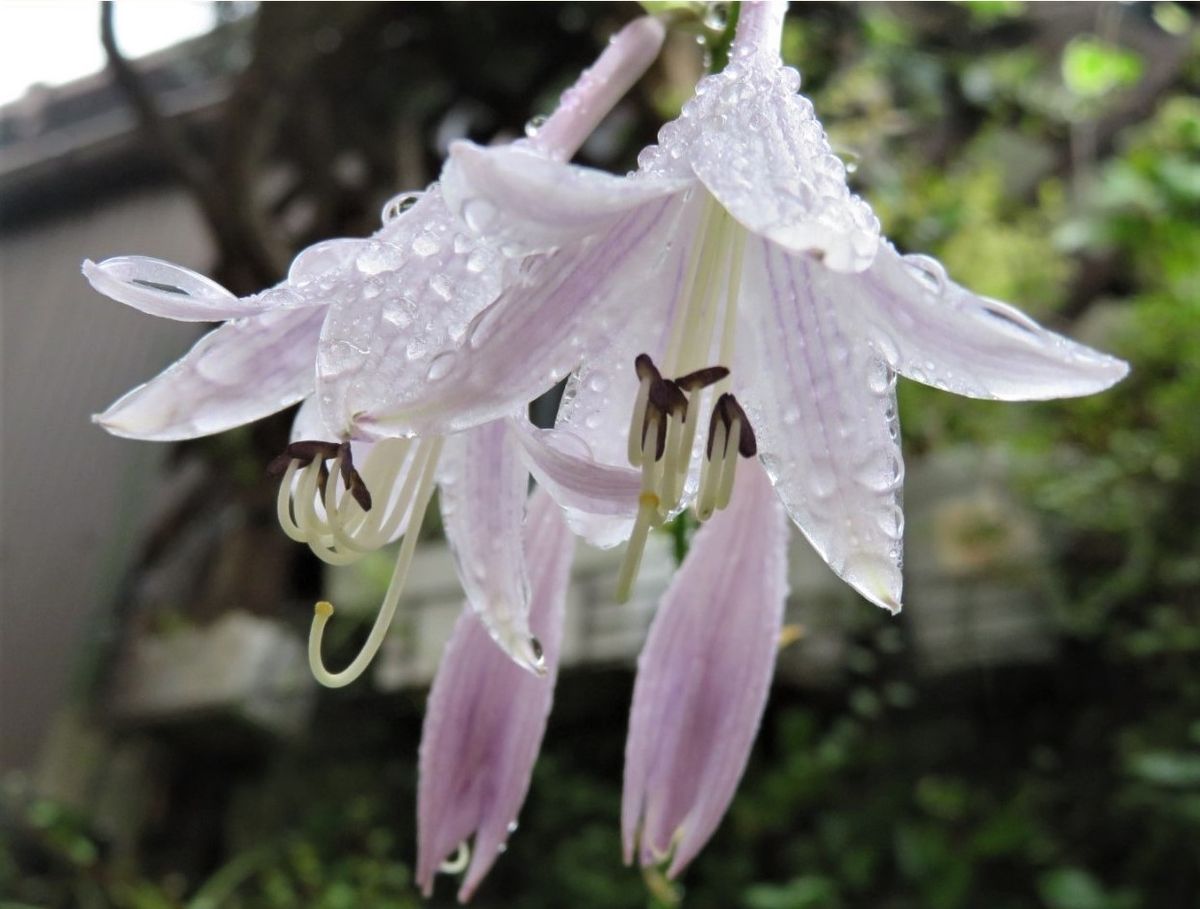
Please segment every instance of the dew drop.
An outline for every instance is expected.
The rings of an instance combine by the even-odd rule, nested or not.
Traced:
[[[468,329],[467,336],[468,344],[473,348],[477,348],[486,342],[501,319],[500,311],[497,306],[493,305],[485,309],[473,319]]]
[[[924,283],[932,291],[939,296],[945,293],[948,281],[948,277],[941,263],[929,256],[918,254],[912,254],[902,257],[905,263],[916,277]]]
[[[867,379],[870,390],[877,394],[884,394],[891,390],[895,382],[895,375],[888,365],[881,359],[872,358],[868,371]]]
[[[704,25],[708,28],[714,30],[724,30],[728,22],[728,4],[723,2],[710,2],[706,6],[703,18]]]
[[[486,268],[492,259],[492,253],[485,248],[479,247],[471,252],[467,259],[466,264],[468,271],[478,274]]]
[[[473,231],[480,232],[487,230],[494,222],[496,215],[496,208],[485,199],[477,198],[467,201],[463,207],[463,217],[467,224]]]
[[[453,367],[455,363],[457,355],[452,351],[446,351],[435,356],[428,367],[427,376],[428,380],[432,382],[438,381],[446,377]]]
[[[381,221],[385,224],[390,223],[412,208],[420,198],[422,194],[418,192],[407,192],[398,195],[388,200],[383,207],[381,213]]]
[[[452,286],[448,276],[443,273],[439,273],[430,278],[429,283],[432,290],[440,297],[444,300],[449,300],[452,294]]]
[[[426,257],[436,254],[441,248],[440,243],[436,237],[427,230],[416,237],[411,244],[413,252],[419,256]]]
[[[547,116],[543,115],[534,115],[525,125],[524,129],[525,135],[529,138],[534,138],[547,121]]]
[[[411,316],[402,308],[395,307],[386,309],[383,314],[384,320],[395,327],[404,328],[411,324]]]

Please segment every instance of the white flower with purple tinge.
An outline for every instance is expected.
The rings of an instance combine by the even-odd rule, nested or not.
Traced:
[[[372,238],[326,240],[300,253],[278,287],[241,299],[212,281],[179,266],[143,257],[122,257],[82,266],[87,279],[102,293],[151,314],[190,321],[229,320],[158,377],[132,391],[94,419],[110,432],[127,437],[165,441],[199,437],[251,422],[302,400],[288,449],[273,466],[281,478],[277,512],[283,531],[332,565],[347,565],[403,536],[391,582],[364,648],[346,669],[331,673],[321,659],[321,641],[333,606],[318,603],[309,643],[310,666],[320,683],[337,688],[358,678],[378,652],[397,608],[426,509],[435,485],[440,485],[444,523],[467,597],[498,644],[518,663],[536,673],[544,672],[542,646],[528,628],[529,589],[520,534],[527,490],[526,450],[542,447],[515,407],[502,417],[458,434],[366,440],[354,432],[356,415],[388,399],[396,374],[435,375],[439,351],[462,337],[472,318],[516,281],[518,265],[494,245],[465,231],[445,205],[436,184],[405,208],[394,201],[385,208],[384,225]],[[563,97],[536,137],[521,146],[548,159],[568,159],[659,53],[664,30],[658,21],[643,17],[616,35],[597,61]],[[615,490],[635,494],[637,480],[626,469],[608,472]]]
[[[743,3],[729,67],[699,83],[695,96],[628,177],[617,177],[537,156],[524,149],[455,144],[441,182],[447,203],[471,229],[523,261],[516,281],[472,320],[462,341],[438,353],[437,372],[403,377],[389,389],[390,403],[356,413],[356,427],[370,437],[460,430],[510,412],[564,376],[571,376],[556,427],[527,444],[534,474],[566,507],[571,527],[602,546],[630,539],[617,596],[628,595],[648,531],[691,503],[704,526],[657,617],[639,669],[627,758],[624,834],[629,856],[638,840],[643,863],[671,857],[670,873],[678,873],[712,831],[732,796],[765,702],[784,590],[777,561],[776,500],[833,570],[869,600],[895,613],[901,605],[903,471],[895,399],[896,374],[959,394],[993,400],[1036,400],[1092,394],[1124,377],[1127,364],[1044,329],[1008,305],[976,295],[949,280],[939,263],[925,256],[903,256],[884,238],[868,205],[851,193],[809,101],[796,93],[800,78],[778,56],[785,2]],[[609,495],[610,471],[628,462],[643,473],[635,518],[625,497]],[[735,568],[754,587],[734,588],[724,572]],[[695,624],[679,619],[685,604]]]

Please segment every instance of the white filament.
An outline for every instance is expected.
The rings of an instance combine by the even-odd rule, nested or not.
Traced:
[[[386,594],[367,639],[361,650],[346,668],[336,673],[328,671],[322,662],[321,651],[324,629],[334,610],[328,602],[317,603],[310,630],[308,653],[310,668],[318,683],[333,688],[342,687],[354,681],[365,671],[382,645],[394,616],[404,587],[427,506],[433,491],[437,463],[444,440],[438,438],[420,441],[406,483],[406,488],[417,477],[410,521],[405,533]]]

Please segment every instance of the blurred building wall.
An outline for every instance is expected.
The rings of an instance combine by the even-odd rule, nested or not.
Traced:
[[[163,455],[165,447],[112,438],[89,421],[91,415],[183,353],[203,327],[156,319],[124,307],[93,292],[80,273],[80,261],[127,253],[154,255],[204,270],[212,254],[204,227],[186,196],[170,188],[141,188],[98,202],[86,195],[58,215],[0,232],[0,321],[2,381],[0,463],[0,767],[26,766],[33,760],[54,710],[68,698],[71,669],[86,665],[86,648],[97,645],[99,609],[112,596]]]

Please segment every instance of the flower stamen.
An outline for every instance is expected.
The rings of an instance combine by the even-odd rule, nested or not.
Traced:
[[[709,385],[722,380],[728,375],[728,368],[712,366],[693,371],[673,381],[663,377],[648,355],[642,354],[635,359],[635,369],[641,381],[635,403],[629,438],[630,462],[642,468],[642,487],[637,515],[619,575],[616,594],[618,602],[628,602],[639,569],[650,529],[661,524],[680,506],[690,466],[696,425],[689,395],[697,395]]]
[[[757,443],[747,415],[731,393],[724,393],[718,399],[711,414],[709,432],[701,474],[700,485],[695,504],[696,517],[702,522],[707,520],[717,511],[726,508],[731,500],[738,456],[753,457],[757,450]]]
[[[366,642],[351,663],[338,673],[330,672],[323,664],[321,651],[324,629],[334,611],[332,604],[323,601],[316,604],[308,644],[309,667],[318,682],[330,688],[342,687],[354,681],[365,671],[382,645],[397,608],[411,564],[424,515],[434,488],[437,463],[444,440],[438,438],[420,441],[407,478],[399,507],[403,510],[405,493],[415,486],[415,494],[412,500],[410,521],[403,538],[388,588]]]

